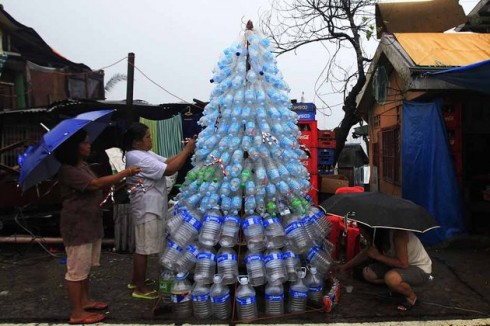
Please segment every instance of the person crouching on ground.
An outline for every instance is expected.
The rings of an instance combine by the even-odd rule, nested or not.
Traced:
[[[83,129],[77,132],[59,147],[55,151],[54,155],[62,164],[58,174],[62,204],[60,215],[60,230],[67,256],[67,270],[65,277],[71,309],[69,324],[88,324],[100,322],[105,318],[104,314],[90,312],[90,310],[103,310],[107,308],[108,304],[100,302],[89,300],[89,275],[91,267],[100,265],[100,256],[103,232],[102,210],[99,203],[103,200],[102,189],[107,188],[127,177],[140,172],[140,167],[132,166],[116,174],[98,178],[93,172],[85,161],[90,156],[91,146],[87,134]]]
[[[404,301],[396,307],[398,310],[405,311],[409,310],[418,303],[417,297],[411,286],[423,284],[429,280],[432,269],[432,263],[430,258],[422,244],[416,235],[410,231],[378,228],[375,232],[372,228],[359,224],[360,232],[368,242],[368,246],[347,263],[337,266],[336,270],[340,272],[346,271],[371,259],[373,261],[363,268],[362,273],[363,278],[370,283],[379,284],[385,284],[389,287],[391,291],[401,294],[405,297]]]
[[[126,166],[137,165],[141,167],[141,172],[127,180],[127,184],[132,189],[130,193],[130,215],[135,227],[135,251],[133,257],[133,273],[131,283],[127,284],[129,289],[133,289],[132,296],[136,298],[147,299],[156,299],[158,295],[157,291],[148,289],[145,285],[148,256],[154,254],[159,254],[163,251],[165,242],[164,236],[166,215],[168,211],[168,202],[165,176],[169,176],[180,170],[194,150],[196,140],[190,139],[180,153],[167,159],[151,151],[152,145],[152,138],[148,127],[141,123],[133,123],[126,132],[124,143]]]

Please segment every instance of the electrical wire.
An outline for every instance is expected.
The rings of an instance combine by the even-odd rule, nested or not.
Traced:
[[[17,213],[15,214],[13,219],[17,225],[31,236],[31,242],[28,244],[32,244],[35,242],[51,257],[60,258],[64,256],[54,254],[46,247],[46,243],[42,241],[45,238],[36,235],[24,225],[21,223],[20,219],[25,219],[24,213],[23,213],[25,209],[31,205],[31,203],[27,203],[29,204],[17,208]],[[39,195],[39,199],[42,198],[50,193],[59,182],[54,182],[52,186],[47,190],[43,194]],[[25,260],[30,260],[35,259],[41,257],[33,257],[29,258],[22,259]],[[36,240],[41,240],[37,242]],[[47,256],[42,256],[45,257]]]
[[[25,209],[23,207],[19,208],[18,213],[15,215],[14,220],[16,223],[18,225],[32,237],[31,243],[35,241],[36,239],[40,239],[43,240],[43,237],[39,237],[37,236],[23,225],[19,220],[19,216],[23,218],[24,219],[23,209]],[[60,258],[61,256],[55,254],[50,251],[45,245],[45,243],[41,242],[38,241],[39,246],[46,252],[53,257]]]
[[[171,92],[164,87],[159,84],[152,79],[139,68],[135,65],[131,63],[128,64],[130,64],[149,81],[159,88],[161,89],[168,94],[178,99],[184,103],[195,107],[201,109],[201,107],[189,102]]]

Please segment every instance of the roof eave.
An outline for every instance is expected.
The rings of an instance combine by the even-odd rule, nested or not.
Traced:
[[[427,78],[424,73],[439,70],[444,70],[454,67],[433,67],[417,66],[393,35],[389,34],[384,34],[382,38],[366,74],[366,82],[363,88],[357,97],[357,111],[364,117],[375,101],[374,97],[371,91],[372,87],[372,79],[376,70],[380,63],[387,61],[390,66],[399,74],[400,78],[404,81],[405,87],[404,91],[425,91],[449,89],[460,90],[464,90],[463,88],[434,78]]]

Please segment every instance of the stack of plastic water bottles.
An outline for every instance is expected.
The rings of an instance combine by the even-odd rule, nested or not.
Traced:
[[[230,319],[230,287],[240,283],[235,295],[239,320],[250,320],[258,317],[254,287],[265,285],[266,315],[280,315],[285,313],[284,303],[289,302],[289,312],[305,311],[308,298],[322,298],[319,282],[330,269],[332,261],[330,256],[331,248],[325,238],[331,226],[323,213],[306,196],[310,189],[309,174],[301,162],[306,156],[297,139],[300,133],[296,124],[297,114],[290,110],[289,89],[278,68],[268,40],[249,28],[239,42],[224,50],[215,68],[211,81],[215,86],[200,122],[204,128],[198,136],[195,154],[192,159],[194,168],[189,171],[181,188],[174,211],[167,223],[168,243],[161,257],[161,265],[168,271],[187,273],[195,282],[192,291],[182,284],[184,277],[180,273],[175,282],[177,287],[189,290],[189,297],[198,309],[193,314],[198,318]],[[314,271],[313,284],[307,273],[306,266],[312,267],[308,271]],[[243,253],[243,261],[239,261],[237,251]],[[183,312],[189,314],[189,309],[186,305]],[[244,270],[240,270],[241,263],[245,264]],[[311,289],[316,294],[308,296]],[[285,294],[284,286],[290,291]]]

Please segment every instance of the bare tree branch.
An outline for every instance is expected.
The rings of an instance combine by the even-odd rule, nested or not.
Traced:
[[[375,0],[297,0],[289,1],[273,0],[272,9],[261,17],[261,26],[264,33],[270,36],[276,48],[277,55],[295,51],[300,48],[316,43],[321,43],[327,48],[326,44],[331,44],[328,51],[330,55],[329,59],[315,83],[315,92],[322,102],[326,104],[324,100],[320,98],[320,88],[327,87],[335,92],[343,94],[343,105],[344,117],[336,131],[337,148],[336,149],[335,162],[343,148],[351,127],[363,120],[356,113],[356,98],[366,81],[366,69],[372,59],[367,56],[363,48],[363,43],[369,39],[373,29],[373,16]],[[352,62],[346,63],[346,57],[352,58]],[[331,52],[332,44],[335,49]],[[331,104],[325,106],[332,108]]]

